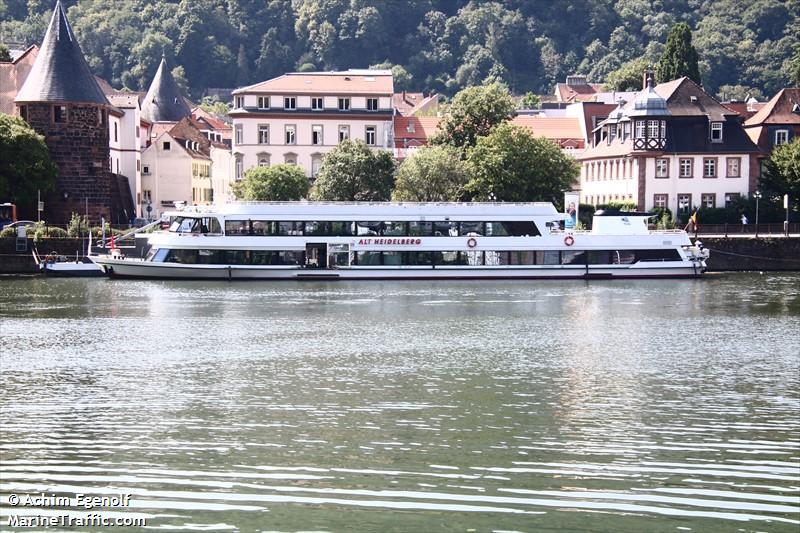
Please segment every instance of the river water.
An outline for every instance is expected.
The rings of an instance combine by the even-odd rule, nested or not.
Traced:
[[[93,509],[107,517],[144,518],[148,527],[113,530],[405,532],[676,531],[799,532],[800,528],[800,274],[714,274],[702,280],[584,282],[442,282],[228,283],[0,278],[0,494],[0,530],[14,514],[86,516],[84,508],[11,505],[9,495],[130,495],[129,506]],[[100,532],[101,526],[69,529]]]

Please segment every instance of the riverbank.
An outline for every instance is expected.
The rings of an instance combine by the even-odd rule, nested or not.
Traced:
[[[701,237],[702,244],[712,252],[708,263],[708,271],[800,271],[800,237],[788,237],[749,238],[740,236],[731,238],[719,237]],[[39,270],[32,256],[34,246],[33,239],[27,239],[24,250],[17,250],[17,240],[13,238],[2,238],[0,242],[0,274],[24,274],[37,273]],[[37,245],[39,252],[45,254],[52,252],[69,257],[84,253],[86,244],[84,239],[45,239]]]

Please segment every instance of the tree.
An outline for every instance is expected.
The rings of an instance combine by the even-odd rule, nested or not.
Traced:
[[[765,163],[765,170],[760,179],[760,185],[768,195],[776,197],[787,193],[794,204],[800,203],[800,138],[795,138],[792,142],[775,148]]]
[[[682,77],[687,76],[699,85],[701,81],[698,63],[698,55],[692,43],[692,35],[688,24],[682,22],[673,27],[667,39],[667,43],[656,70],[658,81],[662,83]]]
[[[797,44],[794,49],[794,53],[790,61],[789,73],[792,86],[796,87],[800,86],[800,44]]]
[[[0,62],[11,62],[12,58],[8,49],[6,45],[0,43]]]
[[[649,66],[649,61],[645,58],[638,58],[625,63],[606,77],[606,82],[603,89],[610,91],[640,91],[643,87],[643,73]]]
[[[397,179],[392,199],[398,201],[441,202],[456,201],[461,199],[464,193],[464,188],[468,181],[468,175],[466,165],[457,149],[446,145],[420,148],[400,164],[397,174]]]
[[[238,199],[249,201],[291,201],[306,198],[310,185],[308,179],[302,169],[296,165],[286,164],[279,164],[271,167],[253,167],[245,171],[243,179],[233,185],[233,191]]]
[[[470,87],[457,93],[439,125],[439,131],[431,140],[432,144],[447,144],[464,150],[475,145],[478,137],[488,135],[495,126],[512,118],[515,114],[515,108],[513,100],[505,87],[498,83],[482,86]]]
[[[558,146],[548,139],[534,138],[528,129],[506,123],[497,126],[488,136],[478,139],[476,146],[469,151],[467,162],[472,177],[466,189],[474,199],[485,201],[493,198],[500,201],[544,201],[557,202],[563,198],[563,192],[572,188],[579,174],[579,165],[573,158],[562,153]]]
[[[37,191],[46,192],[54,190],[58,169],[51,161],[50,155],[43,136],[39,135],[21,118],[0,113],[0,198],[9,199],[18,205],[23,212],[36,212]]]
[[[361,140],[345,140],[325,156],[311,193],[313,199],[331,201],[386,201],[390,199],[394,183],[394,162],[389,151],[373,151]]]
[[[538,108],[541,104],[541,97],[532,92],[526,92],[520,100],[518,105],[518,109],[534,109]]]
[[[199,106],[200,108],[210,113],[212,113],[218,116],[223,117],[227,116],[230,110],[229,104],[220,101],[216,94],[212,96],[204,96]]]

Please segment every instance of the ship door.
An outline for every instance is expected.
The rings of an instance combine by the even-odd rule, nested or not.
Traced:
[[[349,244],[328,244],[328,268],[346,268],[350,266],[351,262],[351,253]]]
[[[306,268],[319,269],[327,268],[327,243],[306,243]]]

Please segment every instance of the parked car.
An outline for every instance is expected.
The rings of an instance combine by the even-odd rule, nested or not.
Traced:
[[[33,227],[37,224],[36,223],[35,221],[27,220],[20,220],[7,225],[5,227],[17,228],[18,227]]]

